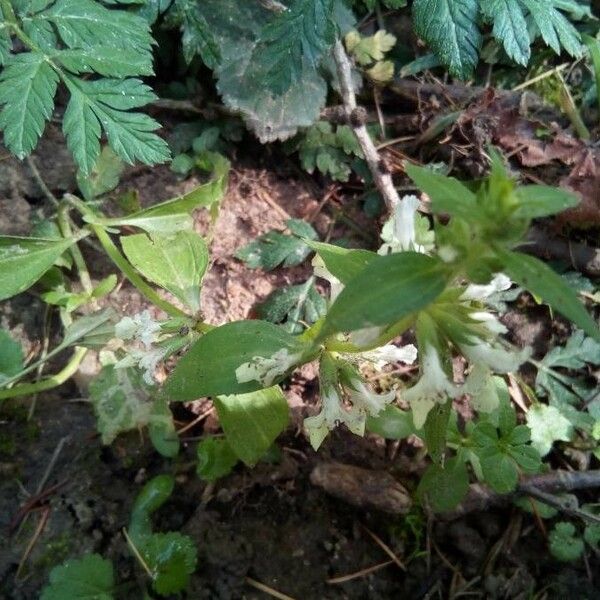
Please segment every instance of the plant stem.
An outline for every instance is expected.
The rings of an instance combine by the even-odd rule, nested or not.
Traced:
[[[34,383],[28,383],[20,384],[6,390],[0,390],[0,400],[3,400],[14,397],[34,394],[57,387],[62,384],[75,374],[84,357],[88,349],[77,346],[69,361],[61,371],[52,376]]]
[[[334,46],[333,56],[336,64],[342,99],[346,116],[358,141],[377,188],[383,198],[389,213],[393,212],[395,206],[400,202],[400,198],[396,190],[390,173],[385,169],[378,152],[365,125],[365,119],[361,117],[362,110],[358,107],[352,79],[351,63],[341,40],[338,39]]]

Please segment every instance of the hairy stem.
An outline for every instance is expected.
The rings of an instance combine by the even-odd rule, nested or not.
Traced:
[[[342,42],[339,38],[335,44],[333,54],[337,69],[344,109],[349,123],[352,127],[373,177],[375,184],[383,199],[389,212],[393,212],[395,206],[400,202],[400,198],[396,190],[390,173],[388,173],[372,140],[364,122],[365,120],[360,118],[361,111],[357,104],[352,78],[351,64]]]

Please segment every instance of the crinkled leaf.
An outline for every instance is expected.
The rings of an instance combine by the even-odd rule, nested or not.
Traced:
[[[156,592],[163,596],[169,596],[184,590],[188,583],[189,577],[196,569],[197,555],[197,550],[191,538],[176,532],[153,534],[145,540],[139,550],[152,575],[153,587]]]
[[[215,481],[229,474],[238,461],[238,458],[232,449],[226,438],[208,437],[200,441],[197,448],[197,455],[198,461],[196,471],[201,480],[208,481]]]
[[[78,559],[71,559],[51,570],[49,583],[42,592],[40,600],[99,600],[114,600],[113,591],[115,583],[112,563],[96,554],[90,554]]]
[[[289,408],[285,397],[278,385],[269,388],[245,394],[219,396],[213,400],[219,416],[219,420],[231,449],[239,459],[249,466],[256,464],[269,449],[278,435],[284,430],[288,423],[289,417]]]
[[[205,242],[199,235],[192,231],[183,230],[171,235],[152,234],[150,237],[145,234],[128,235],[120,238],[124,253],[135,268],[149,280],[167,290],[195,312],[200,309],[200,285],[208,264],[208,250]]]
[[[167,398],[176,401],[188,401],[207,396],[215,396],[225,394],[240,394],[255,391],[265,386],[257,381],[239,383],[235,372],[241,365],[248,362],[254,357],[270,357],[284,348],[291,355],[301,355],[306,349],[304,343],[278,326],[262,321],[239,321],[230,323],[211,330],[196,341],[179,361],[164,385],[164,393]],[[277,379],[282,380],[283,375]]]
[[[65,239],[59,238],[55,239],[33,238],[10,236],[0,236],[0,301],[24,291],[36,282],[73,243],[74,239]]]
[[[3,107],[0,113],[0,128],[4,134],[4,143],[12,153],[21,159],[30,154],[35,147],[54,109],[54,98],[58,83],[58,75],[50,65],[42,53],[30,52],[11,56],[7,59],[0,75],[0,103]]]
[[[558,409],[552,406],[548,406],[543,404],[538,404],[530,408],[526,416],[528,425],[531,430],[531,438],[533,446],[538,450],[541,456],[545,456],[551,449],[553,443],[558,440],[565,441],[571,441],[574,432],[572,425],[568,419],[564,417]]]
[[[447,67],[451,75],[465,80],[470,77],[478,61],[481,36],[477,23],[479,8],[479,0],[414,0],[413,5],[413,20],[416,33],[426,41],[435,53]]]

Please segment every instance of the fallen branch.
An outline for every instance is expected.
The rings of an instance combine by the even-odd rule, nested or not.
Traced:
[[[366,161],[371,172],[376,186],[382,197],[389,212],[392,213],[396,205],[401,201],[393,183],[392,177],[377,150],[366,127],[367,115],[365,109],[357,105],[355,92],[352,80],[352,73],[350,60],[340,39],[334,45],[334,55],[345,113],[347,121],[352,128],[361,148]]]

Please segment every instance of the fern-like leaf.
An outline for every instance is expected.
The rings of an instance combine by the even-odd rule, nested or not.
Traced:
[[[530,41],[526,20],[519,0],[487,0],[481,4],[481,9],[484,15],[493,25],[493,36],[502,43],[507,55],[517,63],[526,66],[530,57]]]
[[[4,132],[4,143],[12,153],[21,158],[27,156],[35,147],[45,127],[46,121],[51,117],[54,105],[54,98],[59,78],[42,53],[24,53],[9,57],[0,76],[0,104],[4,105],[0,114],[0,127]]]
[[[317,68],[325,50],[331,46],[335,39],[335,26],[332,18],[333,0],[295,0],[291,7],[277,15],[263,30],[253,56],[253,65],[257,70],[257,75],[275,95],[281,95],[302,77],[305,63],[312,69]]]
[[[413,14],[414,26],[417,34],[427,42],[435,53],[447,67],[452,76],[464,79],[469,78],[478,61],[479,50],[481,43],[481,35],[477,25],[477,20],[479,12],[479,0],[415,0],[413,4]]]
[[[182,35],[182,49],[185,61],[189,64],[195,56],[200,56],[202,60],[208,67],[213,69],[218,65],[220,58],[220,53],[218,45],[212,33],[208,24],[201,11],[201,7],[197,3],[192,0],[176,0],[172,20],[180,24]]]

